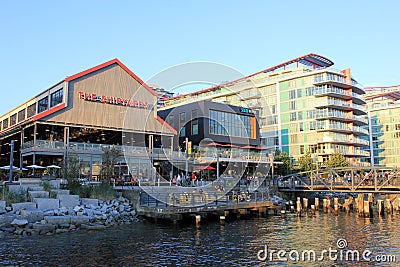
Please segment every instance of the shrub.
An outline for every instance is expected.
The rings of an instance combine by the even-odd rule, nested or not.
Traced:
[[[4,200],[6,201],[8,205],[10,205],[14,203],[23,202],[27,201],[27,194],[25,191],[21,190],[17,192],[10,192],[8,187],[3,186],[3,190],[1,190],[1,195],[0,199]]]

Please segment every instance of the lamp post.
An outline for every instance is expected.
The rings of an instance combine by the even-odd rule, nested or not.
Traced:
[[[187,180],[188,177],[188,139],[186,136],[184,143],[185,141],[185,176]]]
[[[13,161],[14,145],[14,140],[11,140],[10,147],[10,161],[9,178],[9,182],[11,183],[13,179],[12,175],[13,165]]]
[[[219,172],[220,174],[219,169],[219,158],[220,156],[217,152],[216,159],[216,168],[217,176],[217,180],[219,180]]]

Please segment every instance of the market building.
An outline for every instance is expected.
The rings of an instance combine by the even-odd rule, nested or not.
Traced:
[[[74,155],[79,159],[80,171],[81,175],[88,174],[95,179],[99,176],[102,163],[103,149],[108,148],[119,148],[125,155],[115,163],[119,172],[128,172],[127,165],[132,175],[138,175],[148,176],[153,169],[154,160],[162,161],[166,159],[166,154],[172,156],[173,137],[177,132],[157,115],[157,94],[129,69],[117,59],[114,59],[66,78],[0,117],[0,161],[2,165],[7,165],[12,154],[15,166],[22,167],[32,164],[42,166],[53,164],[61,166],[67,156]],[[10,151],[12,142],[14,146],[14,151]]]
[[[327,160],[332,153],[341,153],[349,160],[352,165],[361,165],[370,153],[364,149],[370,142],[362,137],[368,136],[365,101],[362,97],[365,93],[363,87],[352,77],[350,69],[338,70],[331,68],[334,63],[329,59],[316,54],[308,54],[236,80],[194,92],[172,97],[165,101],[163,109],[175,108],[185,104],[204,100],[208,100],[248,108],[259,112],[259,120],[261,136],[261,146],[272,152],[278,149],[287,153],[297,159],[308,151],[321,163]]]

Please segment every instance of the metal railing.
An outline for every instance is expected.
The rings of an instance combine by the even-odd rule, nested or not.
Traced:
[[[344,168],[324,169],[320,171],[316,171],[300,172],[282,177],[277,180],[278,190],[283,191],[307,191],[320,192],[324,191],[341,192],[387,192],[400,193],[400,170],[395,168],[393,169],[374,167],[360,167],[354,168],[348,167]]]

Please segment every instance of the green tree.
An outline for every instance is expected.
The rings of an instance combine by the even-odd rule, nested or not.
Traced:
[[[324,165],[328,168],[346,167],[350,166],[350,164],[348,160],[342,154],[338,153],[333,153],[335,154],[330,155],[329,160],[326,161]]]
[[[298,164],[301,172],[302,171],[307,171],[314,170],[316,167],[316,165],[312,157],[310,152],[308,152],[302,156],[298,159]]]
[[[66,158],[62,169],[63,177],[63,178],[67,180],[70,185],[71,183],[71,182],[79,177],[79,159],[76,155],[72,154],[68,154]]]
[[[103,179],[109,179],[112,177],[114,164],[115,164],[120,160],[123,155],[122,150],[118,148],[114,147],[110,148],[112,149],[107,148],[103,148],[102,162],[101,175]]]
[[[276,174],[282,175],[286,175],[292,172],[293,168],[293,164],[291,159],[289,155],[285,152],[281,152],[280,150],[277,150],[275,151],[274,162],[282,162],[282,164],[276,164],[275,169],[274,169]]]

